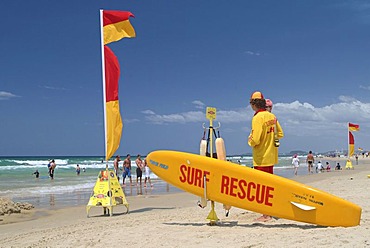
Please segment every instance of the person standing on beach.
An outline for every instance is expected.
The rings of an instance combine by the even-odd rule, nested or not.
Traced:
[[[148,182],[152,188],[153,186],[152,182],[151,184],[150,174],[150,170],[147,164],[147,162],[145,158],[143,162],[145,174],[144,187],[146,187],[147,180]]]
[[[274,165],[278,163],[278,152],[279,140],[276,140],[284,137],[284,134],[280,124],[277,123],[277,119],[275,115],[267,111],[266,110],[266,102],[262,93],[257,91],[252,94],[250,98],[250,104],[255,113],[252,119],[251,131],[248,140],[248,145],[252,147],[253,159],[253,167],[258,170],[273,174],[273,169]],[[267,215],[263,215],[256,220],[258,221],[269,221],[272,217]]]
[[[142,178],[143,164],[140,154],[139,155],[138,153],[137,158],[135,161],[137,167],[136,170],[136,176],[137,174],[136,181],[136,185],[138,186],[139,181],[140,181],[140,185],[142,185]],[[140,177],[140,180],[139,179]]]
[[[297,175],[298,170],[299,166],[299,157],[298,159],[297,154],[296,154],[293,156],[292,163],[294,167],[294,175]]]
[[[125,186],[125,180],[126,176],[129,177],[130,181],[130,185],[132,186],[131,168],[131,164],[130,155],[129,153],[123,163],[123,171],[124,169],[123,174],[123,186]]]
[[[308,156],[307,154],[306,162],[308,166],[308,174],[314,173],[313,172],[314,157],[311,150],[310,152],[309,150]]]
[[[116,176],[119,182],[119,161],[121,161],[120,157],[121,156],[117,155],[113,163],[114,164],[114,168],[116,175]]]

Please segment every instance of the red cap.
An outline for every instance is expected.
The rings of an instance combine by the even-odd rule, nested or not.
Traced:
[[[272,107],[273,106],[273,102],[269,99],[266,99],[266,107]]]
[[[262,93],[258,91],[254,92],[251,96],[250,99],[264,99],[264,97]]]

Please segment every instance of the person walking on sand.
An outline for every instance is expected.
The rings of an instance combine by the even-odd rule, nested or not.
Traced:
[[[293,167],[294,165],[294,175],[297,175],[298,170],[299,166],[299,159],[296,153],[293,157],[292,162]]]
[[[152,187],[153,187],[153,184],[151,183],[150,174],[150,170],[147,164],[147,162],[145,158],[143,162],[143,163],[145,174],[144,187],[147,187],[147,184],[146,184],[148,180],[149,185]]]
[[[251,131],[248,140],[248,145],[252,147],[253,159],[253,167],[258,170],[273,174],[273,170],[274,164],[278,164],[278,155],[279,139],[283,138],[284,136],[283,130],[277,120],[276,116],[270,112],[266,111],[266,102],[264,97],[262,93],[257,91],[252,94],[250,98],[250,102],[251,108],[255,111],[254,115],[252,119]],[[271,220],[272,217],[265,214],[255,220],[264,222]]]
[[[142,160],[140,154],[139,155],[138,153],[137,158],[135,161],[137,167],[136,170],[136,176],[137,174],[136,181],[136,185],[138,186],[139,181],[140,181],[140,185],[142,185],[142,177],[143,165]],[[140,180],[139,179],[140,177]]]
[[[113,163],[115,172],[116,174],[117,179],[119,182],[119,163],[121,160],[119,155],[117,155]]]
[[[123,178],[123,185],[125,188],[125,180],[126,176],[129,177],[130,181],[130,185],[132,186],[131,168],[131,158],[129,153],[123,163],[123,176],[122,174]]]
[[[314,157],[311,150],[310,152],[309,150],[308,156],[307,154],[306,162],[308,166],[308,174],[314,173],[313,172]]]

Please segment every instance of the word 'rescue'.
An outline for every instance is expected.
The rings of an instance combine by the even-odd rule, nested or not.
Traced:
[[[230,177],[223,175],[221,181],[221,193],[241,199],[245,199],[251,202],[256,202],[259,204],[263,204],[267,206],[272,206],[272,201],[274,188],[273,187],[253,182],[247,182],[247,180]]]

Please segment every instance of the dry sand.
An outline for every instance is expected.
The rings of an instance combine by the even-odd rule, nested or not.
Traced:
[[[0,226],[0,247],[148,247],[353,247],[370,247],[370,177],[370,159],[360,159],[360,165],[353,170],[335,171],[297,177],[293,179],[348,200],[362,207],[361,225],[354,227],[325,227],[281,219],[274,219],[265,223],[261,223],[254,221],[260,214],[233,207],[227,218],[221,204],[216,204],[216,211],[220,220],[216,226],[210,226],[207,218],[210,208],[201,209],[195,205],[199,197],[186,193],[171,194],[156,196],[141,196],[129,197],[130,210],[129,214],[119,214],[124,211],[124,207],[115,207],[115,214],[111,217],[101,215],[101,208],[92,208],[90,213],[91,217],[87,219],[85,206],[48,211],[34,210],[23,214],[13,215],[5,218]]]

